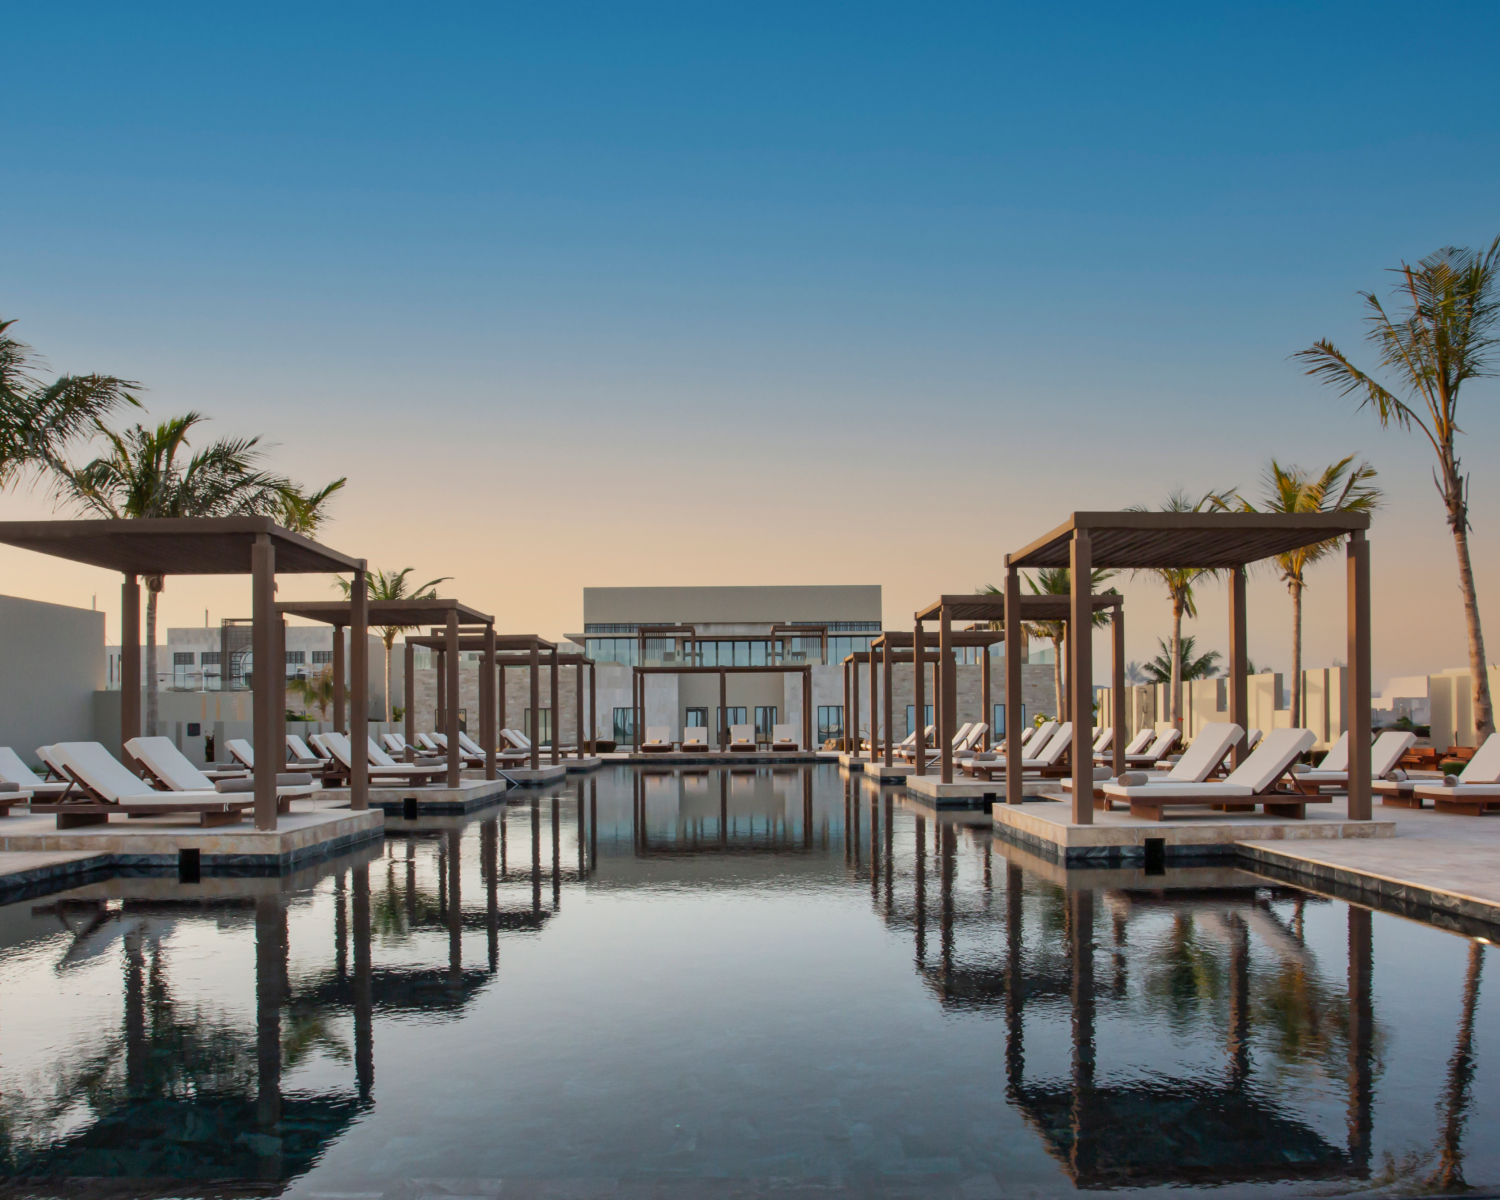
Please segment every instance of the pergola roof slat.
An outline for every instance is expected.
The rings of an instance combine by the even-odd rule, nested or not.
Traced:
[[[1075,512],[1066,522],[1007,558],[1008,566],[1039,568],[1068,566],[1070,537],[1078,529],[1090,534],[1091,560],[1095,568],[1132,569],[1169,568],[1218,568],[1239,566],[1370,528],[1370,515],[1362,513],[1196,513],[1123,511],[1119,512]]]
[[[461,623],[484,625],[494,623],[492,617],[454,599],[429,598],[379,601],[373,599],[367,600],[367,622],[371,625],[429,625],[446,621],[448,612],[457,611]],[[351,616],[351,603],[348,599],[327,601],[298,601],[278,602],[276,608],[279,613],[332,624],[348,624]]]
[[[258,536],[268,534],[275,549],[276,573],[349,573],[359,569],[363,562],[288,530],[264,515],[212,518],[63,520],[0,522],[0,542],[128,575],[172,575],[251,574],[252,550]]]

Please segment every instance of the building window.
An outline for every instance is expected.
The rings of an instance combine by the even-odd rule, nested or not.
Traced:
[[[628,707],[615,707],[613,711],[613,740],[619,745],[635,745],[634,721],[635,709]]]
[[[194,653],[190,651],[186,652],[173,652],[173,661],[174,667],[179,666],[192,666],[194,663]]]
[[[286,651],[286,661],[287,665],[301,665],[306,662],[305,651]]]
[[[333,661],[333,650],[315,650],[311,652],[311,663],[314,665],[320,665],[331,664]]]
[[[690,707],[685,710],[685,729],[694,727],[707,729],[708,725],[709,709],[705,707]]]
[[[540,734],[534,732],[534,711],[528,707],[524,712],[524,731],[527,737],[539,746],[550,747],[552,743],[552,732],[551,709],[540,709]],[[466,714],[465,710],[460,710],[460,724],[463,725]]]
[[[842,739],[844,735],[843,725],[844,709],[842,705],[836,706],[817,706],[818,737],[820,746],[831,739]]]
[[[591,637],[586,639],[587,656],[597,663],[612,662],[630,666],[637,665],[637,638],[597,638]]]
[[[777,721],[777,706],[756,706],[755,711],[756,737],[758,741],[771,741],[774,736],[774,726]]]
[[[915,705],[906,705],[906,735],[909,736],[916,731],[915,720]],[[923,723],[924,727],[933,724],[933,705],[924,705],[925,718]]]
[[[720,709],[719,728],[721,738],[726,741],[730,738],[730,726],[737,724],[746,724],[746,708],[742,706],[733,706]]]
[[[219,666],[221,661],[221,653],[216,651],[214,652],[202,652],[200,662],[202,666]]]

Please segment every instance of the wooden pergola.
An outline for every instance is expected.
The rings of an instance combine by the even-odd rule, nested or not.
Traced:
[[[416,598],[391,601],[366,601],[366,625],[411,627],[442,623],[446,637],[456,639],[461,625],[481,626],[493,634],[493,618],[454,599]],[[351,622],[351,603],[344,601],[289,602],[276,604],[278,613],[331,624],[334,630],[334,728],[343,729],[344,706],[343,683],[343,631]],[[457,735],[456,702],[448,724],[447,787],[458,788],[461,782],[461,755]],[[491,729],[488,742],[482,742],[488,761],[487,778],[494,779],[494,737]],[[365,740],[354,741],[351,731],[351,748],[356,758]],[[411,709],[408,703],[406,722],[409,745],[412,726]],[[409,699],[411,691],[411,676],[409,670],[405,680]],[[455,674],[452,687],[456,699],[457,678]],[[278,628],[284,634],[284,621]],[[481,691],[481,709],[485,703]]]
[[[505,673],[507,669],[530,669],[534,665],[528,651],[536,649],[536,665],[540,666],[540,651],[547,647],[551,676],[551,711],[556,714],[558,703],[558,667],[575,666],[577,673],[575,691],[578,730],[576,758],[584,759],[584,669],[588,671],[589,712],[596,722],[595,662],[582,653],[561,653],[552,643],[532,635],[496,635],[493,648],[485,637],[460,636],[456,652],[480,652],[489,656],[480,664],[484,677],[495,685],[493,699],[486,699],[490,683],[480,682],[481,726],[494,734],[489,741],[480,740],[487,755],[487,778],[494,778],[492,747],[498,749],[498,732],[506,727]],[[440,695],[458,673],[447,668],[449,646],[444,637],[434,636],[407,639],[406,739],[410,748],[414,734],[414,648],[423,647],[435,650]],[[538,730],[532,730],[531,770],[539,768],[540,746]],[[558,748],[560,720],[552,732],[551,763],[556,764],[560,757]],[[539,681],[533,672],[533,712],[537,712]],[[592,732],[587,740],[588,754],[593,754],[594,739]],[[457,721],[446,709],[442,712],[450,726]],[[526,655],[518,653],[494,653],[490,651],[527,651]],[[456,705],[448,706],[456,714]]]
[[[368,693],[366,564],[281,527],[267,516],[201,518],[0,522],[0,542],[124,574],[121,631],[121,735],[123,743],[141,734],[140,689],[140,576],[248,574],[252,576],[253,734],[255,757],[255,822],[258,830],[276,830],[277,772],[284,760],[285,657],[275,599],[277,573],[352,574],[351,599],[346,602],[353,639],[350,684],[358,697]],[[368,803],[367,760],[356,752],[351,773],[351,808],[364,811]],[[355,746],[362,746],[367,735],[367,705],[356,703],[349,728]]]
[[[940,644],[933,660],[926,658],[925,645],[920,639],[922,616],[918,615],[914,632],[887,631],[871,642],[871,653],[879,650],[883,659],[885,709],[884,766],[891,766],[893,759],[893,693],[892,678],[893,654],[904,648],[915,654],[920,644],[924,651],[924,661],[935,661],[937,736],[945,749],[944,758],[948,771],[944,781],[951,782],[951,743],[956,710],[956,671],[952,651],[960,647],[980,648],[981,681],[983,712],[988,722],[992,712],[992,689],[989,647],[1004,640],[1003,633],[990,629],[949,630],[948,642]],[[925,671],[916,671],[914,675],[914,703],[919,714],[925,714]],[[877,724],[874,714],[876,672],[873,657],[870,666],[872,709],[872,747]],[[917,751],[925,750],[926,722],[919,716],[917,723]],[[925,754],[917,753],[914,773],[926,775]],[[949,692],[943,681],[952,684],[954,699],[951,709],[942,702]],[[986,734],[983,748],[988,749],[991,740]]]
[[[871,650],[852,652],[843,659],[845,712],[849,715],[845,723],[845,747],[849,746],[849,725],[852,721],[854,732],[852,753],[859,753],[859,741],[857,721],[860,700],[859,666],[869,665],[869,693],[871,701],[871,748],[876,745],[879,732],[879,722],[876,714],[877,679],[875,665],[880,656],[876,652],[876,647],[886,635],[882,634],[873,640]],[[887,732],[885,765],[891,765],[892,747],[889,743],[893,720],[891,708],[891,665],[915,663],[915,656],[910,650],[910,636],[906,652],[889,651],[891,658],[885,669],[886,699],[885,728]],[[938,660],[937,652],[924,653],[923,664],[936,664]]]
[[[1026,594],[1014,600],[1006,594],[946,595],[915,614],[915,626],[907,645],[924,645],[925,621],[939,622],[939,665],[935,688],[935,711],[942,783],[953,783],[952,741],[956,723],[956,670],[950,670],[953,646],[1006,642],[1006,686],[1007,762],[1020,762],[1009,754],[1010,747],[1019,743],[1022,729],[1020,698],[1023,686],[1021,636],[1026,621],[1061,621],[1073,627],[1072,601],[1066,596]],[[1116,724],[1114,759],[1118,771],[1124,769],[1120,705],[1124,684],[1123,599],[1117,592],[1090,596],[1088,604],[1093,613],[1113,608],[1113,647]],[[1086,761],[1092,798],[1092,734],[1086,742],[1079,742],[1078,708],[1070,680],[1068,694],[1074,725],[1071,762]],[[951,629],[953,621],[979,621],[1004,624],[1004,632]],[[989,655],[982,660],[986,714],[991,712]],[[916,705],[925,705],[925,678],[916,679]],[[1015,804],[1020,802],[1021,771],[1007,771],[1007,779],[1016,778]],[[925,775],[925,755],[917,754],[914,774]],[[1006,623],[1007,601],[1020,619]],[[918,730],[918,743],[925,741],[925,725]],[[1086,690],[1092,711],[1092,685]],[[982,643],[971,640],[981,636],[990,639]]]
[[[1075,512],[1067,521],[1006,559],[1005,598],[1020,603],[1022,568],[1068,567],[1071,581],[1070,616],[1075,629],[1089,619],[1093,569],[1199,568],[1224,570],[1230,575],[1230,721],[1245,727],[1247,712],[1246,566],[1251,562],[1346,536],[1349,746],[1348,815],[1351,820],[1371,819],[1370,739],[1371,725],[1370,579],[1367,513],[1196,513],[1132,512]],[[1093,822],[1091,756],[1073,755],[1072,821],[1078,825]],[[1073,639],[1068,690],[1074,695],[1092,694],[1092,639],[1080,636]],[[1092,707],[1079,704],[1074,712],[1074,746],[1088,745],[1092,739]],[[1008,762],[1019,763],[1019,723],[1007,708]],[[1007,771],[1007,801],[1013,804],[1021,800],[1021,772]],[[1020,628],[1007,629],[1007,655],[1019,654]],[[1247,750],[1243,738],[1233,751],[1236,766],[1243,761]]]
[[[811,668],[809,664],[751,666],[632,666],[632,708],[635,713],[637,748],[643,743],[645,725],[645,676],[655,674],[719,674],[719,747],[721,752],[728,752],[728,728],[724,715],[727,705],[727,676],[731,674],[783,674],[798,673],[802,675],[803,745],[805,752],[811,752],[812,723],[811,702],[812,695]]]

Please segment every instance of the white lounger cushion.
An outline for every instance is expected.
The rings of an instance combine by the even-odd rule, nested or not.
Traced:
[[[141,737],[126,742],[124,748],[175,793],[212,791],[221,794],[245,795],[248,791],[242,787],[220,790],[213,781],[181,754],[174,743],[166,737]],[[276,789],[278,797],[301,797],[321,788],[314,782],[303,784],[279,784]],[[230,782],[241,782],[251,777],[242,776]]]
[[[683,729],[683,745],[707,746],[708,727],[696,726],[688,726]]]
[[[773,743],[796,743],[800,746],[794,724],[773,724]]]
[[[63,795],[70,786],[64,782],[47,782],[40,778],[20,759],[12,747],[0,747],[0,780],[17,784],[22,792],[30,792],[43,797],[53,797]]]
[[[1192,784],[1156,782],[1137,786],[1123,786],[1114,783],[1104,784],[1101,790],[1108,796],[1130,800],[1173,799],[1180,801],[1187,797],[1202,797],[1206,804],[1219,799],[1247,798],[1265,791],[1285,772],[1292,761],[1311,746],[1316,739],[1309,729],[1283,729],[1272,732],[1225,781]]]
[[[1500,783],[1500,735],[1492,733],[1459,775],[1457,780],[1461,784],[1487,784]]]
[[[1371,750],[1372,781],[1378,782],[1391,773],[1400,757],[1416,742],[1415,733],[1388,730],[1377,738]],[[1294,778],[1300,783],[1340,784],[1348,782],[1348,770],[1343,768],[1326,770],[1320,765],[1317,769],[1297,772]],[[1333,756],[1333,749],[1324,761]],[[1347,753],[1344,757],[1347,767]]]
[[[1096,755],[1108,750],[1113,743],[1114,731],[1113,726],[1107,726],[1097,735],[1093,745],[1093,751]]]
[[[137,777],[111,754],[102,744],[95,742],[61,742],[49,748],[58,762],[90,789],[107,800],[125,804],[132,802],[170,805],[176,803],[200,803],[206,801],[224,801],[225,797],[213,789],[178,792],[158,792],[144,780]]]
[[[671,745],[671,740],[669,727],[647,727],[645,745]]]
[[[1206,779],[1245,732],[1238,724],[1214,722],[1204,725],[1188,748],[1162,780],[1152,782],[1197,784]]]
[[[731,742],[737,744],[754,744],[756,739],[755,734],[755,727],[751,724],[735,724],[730,726]]]
[[[328,756],[319,754],[308,746],[299,735],[287,734],[286,743],[296,760],[304,762],[319,761],[326,761]],[[253,765],[253,752],[248,741],[244,739],[235,739],[226,744],[232,747],[243,745],[249,752],[249,757],[245,760],[247,765]]]
[[[1161,733],[1150,747],[1144,753],[1136,755],[1127,755],[1127,759],[1138,759],[1153,763],[1160,760],[1180,738],[1180,732],[1174,728],[1169,728]]]
[[[1144,728],[1138,732],[1125,748],[1126,756],[1142,754],[1156,735],[1154,729]]]
[[[469,737],[467,733],[460,729],[458,737],[461,750],[472,756],[482,758],[487,757],[487,752]]]

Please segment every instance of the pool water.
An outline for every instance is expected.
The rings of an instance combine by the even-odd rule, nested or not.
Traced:
[[[4,1194],[130,1196],[752,1196],[773,1193],[982,1198],[1210,1186],[1227,1195],[1439,1194],[1500,1185],[1500,1009],[1485,995],[1486,931],[1376,910],[1225,864],[1068,872],[994,837],[970,815],[925,819],[899,796],[827,767],[643,772],[617,766],[467,817],[393,823],[383,844],[287,878],[116,876],[0,907],[0,1077]]]

